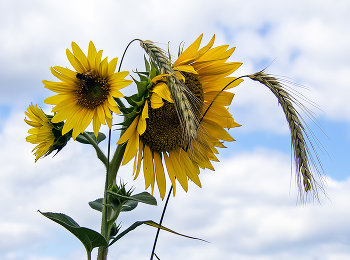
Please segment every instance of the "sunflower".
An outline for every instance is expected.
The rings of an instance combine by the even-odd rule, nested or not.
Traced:
[[[93,131],[97,137],[101,124],[107,124],[111,129],[112,123],[112,115],[111,111],[119,114],[120,110],[115,102],[114,98],[124,97],[119,90],[129,85],[133,81],[124,79],[128,75],[127,71],[115,73],[117,62],[117,58],[112,59],[108,64],[107,57],[101,61],[102,54],[102,50],[97,52],[94,45],[90,40],[87,57],[82,51],[76,43],[72,42],[72,46],[73,54],[68,48],[66,52],[68,58],[75,71],[58,66],[51,68],[52,74],[58,78],[61,82],[55,82],[44,80],[45,87],[59,94],[50,97],[45,100],[45,103],[55,105],[51,111],[56,113],[52,120],[53,124],[59,122],[66,120],[62,131],[63,135],[73,129],[72,136],[74,140],[79,134],[83,132],[93,119]]]
[[[230,105],[234,94],[223,90],[238,85],[242,80],[228,76],[242,64],[237,62],[225,63],[235,49],[227,49],[228,45],[212,48],[215,37],[203,48],[199,49],[202,35],[180,55],[173,65],[173,69],[180,80],[188,89],[186,95],[191,104],[193,110],[198,118],[198,127],[196,137],[188,143],[184,140],[182,128],[176,109],[165,79],[170,76],[162,74],[153,78],[148,86],[149,91],[147,95],[143,95],[144,102],[141,102],[142,106],[133,111],[139,111],[118,142],[119,145],[127,142],[126,148],[122,163],[123,165],[135,158],[133,171],[136,180],[140,172],[142,158],[146,190],[150,185],[153,193],[155,181],[156,182],[162,199],[164,198],[166,189],[166,181],[163,164],[165,163],[168,175],[173,186],[175,195],[176,186],[175,179],[179,182],[183,189],[188,192],[188,178],[201,188],[199,176],[200,168],[215,170],[210,161],[218,161],[215,154],[219,153],[215,147],[225,147],[222,141],[235,141],[224,128],[231,128],[241,126],[235,122],[225,106]]]
[[[32,151],[36,157],[35,162],[40,158],[48,155],[56,149],[58,153],[66,144],[71,136],[71,132],[70,132],[62,136],[62,132],[63,122],[58,123],[54,124],[51,121],[52,116],[46,114],[40,109],[36,105],[30,104],[25,113],[29,119],[25,118],[24,121],[33,128],[28,131],[30,135],[26,137],[26,141],[34,144],[38,144]]]

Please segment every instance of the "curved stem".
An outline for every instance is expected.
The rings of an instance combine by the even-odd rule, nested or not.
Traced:
[[[118,71],[119,72],[120,72],[122,63],[127,50],[131,44],[132,43],[135,41],[143,41],[139,39],[135,39],[130,42],[129,43],[124,51],[123,55],[122,56]]]
[[[168,194],[165,205],[164,206],[163,210],[159,224],[161,227],[162,223],[165,213],[169,200],[171,192],[172,192],[173,186],[171,186],[171,187]],[[159,234],[160,230],[160,228],[158,228],[157,231],[155,239],[153,246],[153,247],[150,259],[151,260],[153,259],[153,255],[155,254],[155,250]]]
[[[216,96],[211,102],[204,113],[203,114],[200,120],[199,121],[198,126],[200,125],[204,118],[207,113],[213,104],[214,102],[220,94],[223,91],[231,84],[237,80],[244,77],[249,77],[247,76],[241,76],[237,78],[236,78],[226,85]],[[192,140],[189,140],[189,143],[188,143],[186,148],[183,150],[187,151],[190,146],[190,144]]]
[[[83,132],[83,135],[95,149],[97,154],[97,156],[102,162],[106,167],[107,169],[107,159],[105,155],[99,147],[97,143],[85,132]]]

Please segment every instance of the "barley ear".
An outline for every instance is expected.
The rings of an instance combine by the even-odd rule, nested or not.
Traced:
[[[167,85],[171,93],[171,95],[175,103],[175,107],[180,121],[183,133],[183,138],[185,143],[189,143],[189,142],[197,137],[197,130],[199,125],[199,121],[195,112],[192,107],[190,102],[187,97],[191,93],[187,86],[176,75],[167,56],[165,51],[156,45],[152,41],[147,40],[143,41],[139,41],[141,46],[149,56],[154,63],[158,65],[162,73],[168,74],[172,75],[167,79]]]
[[[318,192],[318,188],[322,190],[325,194],[323,183],[322,176],[315,160],[314,160],[306,140],[310,143],[313,151],[316,155],[319,166],[322,170],[322,166],[315,150],[315,147],[311,141],[306,130],[310,130],[296,109],[295,105],[300,106],[304,109],[305,107],[290,93],[286,89],[282,83],[277,78],[265,73],[264,70],[246,76],[255,81],[257,81],[269,88],[274,94],[282,108],[289,126],[291,137],[291,141],[294,154],[294,158],[296,170],[296,180],[301,201],[305,202],[306,198],[309,193],[312,193],[314,198],[316,198],[319,202]],[[317,173],[321,183],[317,182],[314,175],[312,173],[312,169]]]

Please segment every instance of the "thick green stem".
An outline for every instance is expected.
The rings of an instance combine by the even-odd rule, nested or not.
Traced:
[[[93,147],[94,147],[97,154],[97,157],[101,160],[103,164],[107,167],[107,161],[108,161],[105,155],[99,147],[97,143],[85,132],[83,132],[83,136],[88,140]]]
[[[116,180],[116,177],[121,164],[126,146],[125,144],[119,144],[117,147],[112,160],[110,164],[110,173],[108,177],[109,177],[109,182],[112,183]],[[121,135],[122,135],[124,131],[122,131]]]
[[[111,129],[109,129],[108,140],[108,149],[107,162],[107,166],[104,192],[103,205],[102,216],[101,229],[101,233],[105,238],[108,243],[109,241],[110,231],[108,228],[108,206],[107,208],[108,200],[108,195],[107,191],[110,184],[109,181],[109,177],[110,165],[109,160],[110,162],[110,155],[111,135]],[[100,247],[99,247],[98,251],[98,255],[97,259],[100,260],[106,260],[107,258],[108,248]]]

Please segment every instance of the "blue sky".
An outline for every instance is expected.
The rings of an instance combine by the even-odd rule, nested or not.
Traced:
[[[235,94],[230,110],[241,127],[229,130],[236,142],[228,143],[218,156],[220,163],[214,163],[215,171],[203,171],[200,176],[203,188],[190,185],[188,194],[178,189],[176,197],[171,199],[164,225],[179,232],[209,240],[210,244],[190,240],[162,232],[157,252],[161,259],[182,259],[287,260],[292,259],[335,260],[350,259],[349,239],[350,227],[350,162],[349,107],[350,35],[348,31],[350,4],[347,0],[332,1],[320,0],[292,1],[260,0],[234,1],[223,0],[211,1],[174,1],[166,0],[123,1],[65,0],[61,1],[39,0],[29,2],[0,0],[0,85],[1,89],[0,104],[0,208],[0,260],[69,260],[85,258],[84,247],[68,231],[42,217],[36,210],[67,213],[83,226],[99,230],[100,217],[98,213],[90,209],[87,203],[101,196],[104,182],[104,168],[95,158],[94,151],[72,141],[54,159],[50,156],[34,163],[33,145],[25,142],[28,127],[23,120],[25,110],[31,102],[40,106],[49,114],[50,108],[42,101],[53,94],[42,85],[42,79],[55,80],[50,71],[51,66],[70,66],[64,53],[73,40],[86,52],[90,39],[110,59],[116,56],[120,58],[128,42],[135,38],[150,39],[166,48],[169,41],[172,53],[176,54],[178,45],[183,40],[187,46],[204,32],[203,43],[207,43],[215,33],[216,37],[215,46],[226,44],[237,47],[230,60],[244,63],[233,76],[251,74],[269,65],[267,72],[290,80],[309,89],[291,86],[317,104],[319,109],[309,106],[314,112],[323,132],[312,121],[306,120],[327,153],[319,151],[326,177],[328,199],[321,195],[321,204],[310,202],[303,206],[297,203],[297,192],[291,172],[291,154],[289,130],[280,107],[271,92],[260,84],[246,80],[233,90]],[[140,227],[120,241],[110,252],[110,259],[148,259],[155,231],[150,227]],[[164,203],[159,199],[159,207],[140,206],[130,214],[120,216],[124,228],[136,221],[150,219],[158,221]],[[143,50],[135,43],[126,55],[123,70],[143,69]],[[121,167],[119,176],[142,193],[145,181],[141,177],[133,182],[131,174],[132,164]],[[127,87],[123,93],[130,96],[135,87]]]

